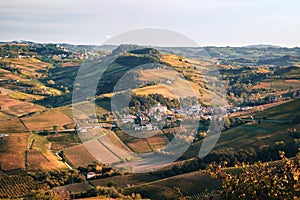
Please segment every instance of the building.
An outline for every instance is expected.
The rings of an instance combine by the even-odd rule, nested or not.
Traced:
[[[94,172],[89,172],[87,175],[87,179],[90,179],[96,176],[97,174]]]
[[[155,104],[155,105],[151,107],[151,112],[153,113],[157,112],[166,113],[167,109],[167,107],[162,105],[159,103],[157,104]]]
[[[135,116],[131,115],[125,115],[122,120],[124,124],[125,123],[134,123],[134,122],[136,118]]]

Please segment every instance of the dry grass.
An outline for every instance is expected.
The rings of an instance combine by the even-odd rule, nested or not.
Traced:
[[[57,110],[50,110],[41,114],[37,114],[29,117],[26,117],[22,118],[22,120],[28,128],[28,129],[37,131],[40,130],[53,130],[53,126],[56,125],[58,125],[59,129],[63,129],[63,126],[69,124],[73,123],[73,120],[68,117],[59,111]]]
[[[29,134],[25,133],[21,133],[23,134],[12,134],[8,137],[4,137],[1,145],[0,146],[0,159],[1,169],[4,170],[24,169],[25,167],[25,150],[27,149],[28,145],[28,140]]]

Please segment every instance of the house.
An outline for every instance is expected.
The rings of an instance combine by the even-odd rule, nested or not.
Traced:
[[[94,172],[89,172],[87,175],[87,179],[90,179],[96,176],[97,174]]]

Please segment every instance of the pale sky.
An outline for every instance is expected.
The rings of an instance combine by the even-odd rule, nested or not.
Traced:
[[[102,44],[107,38],[136,29],[147,28],[168,29],[187,36],[202,46],[212,45],[219,46],[239,46],[257,44],[271,44],[291,47],[300,46],[300,0],[294,0],[174,0],[0,0],[0,41],[27,40],[38,42],[46,42],[82,44]]]

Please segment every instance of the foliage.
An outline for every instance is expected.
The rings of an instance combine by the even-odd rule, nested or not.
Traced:
[[[240,165],[236,165],[237,170],[241,172],[235,173],[228,173],[223,167],[228,163],[223,163],[223,166],[218,164],[214,163],[209,166],[209,170],[213,177],[221,176],[223,179],[222,185],[223,191],[223,195],[222,193],[224,199],[252,199],[279,200],[284,199],[289,200],[294,199],[298,199],[300,194],[300,181],[299,183],[300,170],[299,166],[300,162],[300,153],[295,158],[291,159],[286,158],[284,152],[280,152],[280,156],[282,159],[282,166],[269,165],[269,163],[263,163],[259,162],[252,165],[246,165],[243,163]]]

